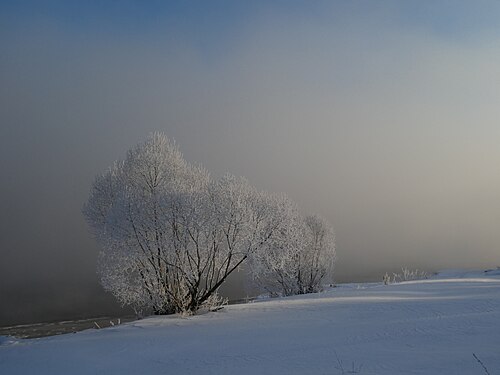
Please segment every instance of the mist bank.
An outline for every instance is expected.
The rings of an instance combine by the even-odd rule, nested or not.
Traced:
[[[498,265],[500,190],[500,128],[497,123],[500,116],[500,67],[498,6],[461,3],[420,4],[388,2],[374,6],[352,2],[319,3],[314,7],[295,4],[283,8],[268,5],[226,6],[220,3],[196,10],[186,7],[141,12],[129,4],[111,9],[78,8],[48,9],[34,5],[8,6],[0,14],[2,54],[0,61],[0,207],[0,321],[37,321],[121,310],[99,286],[96,271],[98,247],[91,237],[80,213],[94,177],[152,131],[162,131],[179,143],[186,158],[220,175],[225,171],[244,176],[260,189],[288,193],[304,212],[318,212],[332,222],[337,236],[337,281],[377,280],[386,272],[403,266],[431,271],[446,268],[486,268]]]

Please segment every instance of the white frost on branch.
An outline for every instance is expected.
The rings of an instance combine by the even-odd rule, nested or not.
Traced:
[[[299,215],[297,207],[290,201],[283,198],[279,204],[274,206],[274,211],[280,219],[275,219],[279,224],[278,235],[273,237],[271,241],[252,256],[251,267],[253,277],[257,285],[274,296],[279,295],[290,295],[316,292],[320,291],[325,281],[333,281],[334,264],[336,257],[334,232],[330,224],[324,219],[318,216],[310,216],[303,218]]]
[[[250,261],[255,279],[271,291],[281,288],[284,294],[304,293],[318,290],[321,282],[333,268],[334,253],[333,234],[326,223],[315,217],[302,219],[295,204],[284,195],[268,193],[255,189],[246,179],[228,175],[214,181],[204,168],[190,164],[185,160],[176,144],[160,133],[155,133],[148,140],[129,151],[124,161],[118,161],[104,174],[96,178],[83,211],[89,225],[102,250],[99,259],[99,272],[104,288],[112,292],[122,304],[132,306],[139,314],[148,309],[161,314],[174,312],[187,313],[222,302],[216,293],[225,280],[246,261]]]

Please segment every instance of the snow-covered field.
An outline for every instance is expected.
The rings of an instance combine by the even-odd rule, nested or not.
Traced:
[[[492,374],[500,374],[500,271],[468,272],[449,271],[429,280],[408,282],[387,286],[376,284],[343,285],[320,294],[267,300],[247,304],[227,306],[221,311],[187,318],[175,317],[153,317],[111,328],[37,339],[18,340],[4,337],[0,339],[0,374],[218,374],[342,374],[354,370],[362,374],[486,374],[484,370],[474,357],[474,352]]]

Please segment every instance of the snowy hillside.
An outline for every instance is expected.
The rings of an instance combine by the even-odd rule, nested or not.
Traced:
[[[349,284],[318,294],[229,306],[218,312],[186,318],[176,317],[155,317],[102,330],[90,330],[78,333],[32,340],[17,340],[3,337],[0,341],[0,374],[239,374],[342,374],[354,370],[361,374],[486,374],[474,356],[474,352],[492,374],[500,373],[500,271],[470,272],[448,271],[429,280],[409,282],[386,286],[378,284]]]

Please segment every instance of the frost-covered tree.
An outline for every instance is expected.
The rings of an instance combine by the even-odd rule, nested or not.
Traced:
[[[307,293],[316,292],[320,290],[324,281],[333,282],[333,275],[336,256],[335,236],[332,225],[321,216],[315,215],[305,217],[306,239],[306,245],[300,261],[300,273],[299,278],[300,288],[303,293]]]
[[[193,166],[186,162],[177,146],[162,134],[153,134],[146,142],[129,151],[125,160],[116,163],[105,173],[95,179],[88,202],[84,207],[84,215],[101,247],[99,270],[103,286],[110,291],[124,304],[131,305],[138,309],[147,307],[158,313],[177,311],[186,295],[186,284],[181,275],[179,261],[171,250],[173,246],[176,215],[186,198],[204,190],[209,182],[208,172],[199,167]]]
[[[85,217],[101,247],[99,270],[103,286],[114,294],[121,303],[133,306],[136,310],[149,309],[156,313],[193,312],[202,307],[218,302],[217,291],[231,273],[250,257],[266,248],[275,248],[268,243],[279,243],[285,240],[289,231],[286,201],[280,197],[256,190],[244,179],[228,175],[214,182],[203,168],[189,164],[184,159],[177,146],[162,134],[154,134],[144,143],[129,151],[125,160],[116,163],[102,176],[97,177],[92,187],[90,197],[83,210]]]
[[[275,211],[281,219],[280,235],[274,237],[252,257],[251,265],[252,275],[258,286],[273,295],[290,295],[308,293],[320,291],[324,281],[328,279],[332,282],[335,258],[335,240],[332,227],[326,220],[318,216],[301,217],[295,205],[290,200],[283,200],[281,211],[275,207]]]
[[[301,253],[304,249],[306,244],[305,237],[305,228],[297,206],[286,195],[274,195],[265,197],[264,206],[270,211],[267,225],[272,226],[273,234],[265,244],[252,254],[250,261],[250,266],[251,274],[258,287],[263,289],[272,295],[291,295],[299,293],[297,286],[298,267]]]

